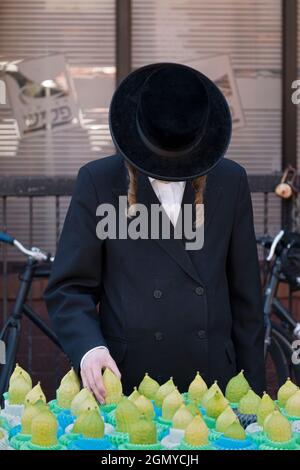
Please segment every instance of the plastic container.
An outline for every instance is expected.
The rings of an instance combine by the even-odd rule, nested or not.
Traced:
[[[70,411],[68,410],[66,410],[57,415],[57,419],[59,428],[59,433],[58,431],[59,436],[60,436],[66,432],[66,428],[74,423],[74,418]]]
[[[117,432],[115,430],[115,432],[109,435],[108,438],[113,446],[118,447],[129,442],[129,436],[127,433]]]
[[[23,444],[31,440],[31,435],[29,434],[24,434],[20,433],[18,434],[17,434],[12,437],[11,436],[10,443],[11,447],[16,450],[20,450]]]
[[[77,437],[77,439],[72,440],[67,447],[68,447],[69,450],[116,450],[116,447],[112,445],[112,444],[109,439],[105,437],[100,439],[87,438],[81,437]]]
[[[21,447],[20,450],[36,450],[41,451],[45,450],[49,451],[56,450],[54,451],[63,450],[67,450],[65,446],[59,443],[53,446],[46,446],[44,447],[33,444],[30,439],[30,441],[26,441]]]
[[[300,417],[292,416],[288,415],[286,411],[283,409],[282,408],[281,413],[291,422],[299,421],[300,423]]]
[[[110,424],[115,427],[116,426],[115,409],[113,410],[108,413],[106,413],[106,422]]]
[[[159,442],[154,444],[132,444],[128,442],[123,444],[118,447],[119,450],[143,450],[141,451],[148,450],[162,450],[162,447],[160,443]]]
[[[224,436],[221,436],[220,438],[215,441],[214,440],[214,445],[217,449],[218,450],[232,450],[230,451],[237,450],[257,450],[258,446],[249,438],[242,440],[231,439]]]
[[[109,404],[105,405],[100,405],[100,407],[101,415],[103,413],[107,414],[116,409],[117,404]]]
[[[205,414],[203,417],[204,420],[206,424],[209,429],[215,429],[216,421],[216,419],[210,417]]]
[[[300,446],[296,443],[296,439],[294,436],[290,441],[284,442],[276,442],[269,440],[266,436],[263,441],[259,446],[259,450],[279,450],[283,451],[286,450],[300,450]]]
[[[59,443],[68,448],[69,446],[74,440],[78,439],[80,435],[76,433],[69,432],[69,433],[64,434],[59,437]]]
[[[255,432],[248,435],[248,433],[246,433],[248,437],[249,438],[258,446],[264,442],[265,438],[265,436],[263,432],[261,431],[257,431],[259,432]]]
[[[53,414],[57,416],[58,415],[63,412],[69,411],[67,409],[59,407],[55,398],[54,400],[52,400],[48,403],[50,408],[50,410]]]
[[[214,429],[209,429],[209,440],[213,442],[214,441],[218,439],[223,435],[222,433],[217,431]]]
[[[202,451],[209,450],[215,450],[215,448],[213,444],[211,443],[208,444],[203,446],[193,446],[187,443],[183,440],[180,445],[178,449],[181,450],[196,451],[200,450],[198,451],[204,450]]]
[[[160,416],[160,417],[157,418],[156,422],[161,425],[166,426],[168,428],[170,428],[172,425],[172,421],[166,420]]]

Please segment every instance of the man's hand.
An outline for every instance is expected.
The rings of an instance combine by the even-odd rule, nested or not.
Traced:
[[[102,369],[109,368],[118,378],[122,377],[115,362],[107,349],[96,349],[88,354],[86,358],[84,359],[81,370],[81,375],[84,387],[88,388],[95,396],[100,403],[103,404],[105,403],[105,398],[106,392],[104,386],[102,375]]]

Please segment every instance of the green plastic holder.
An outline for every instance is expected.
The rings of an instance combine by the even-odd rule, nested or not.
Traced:
[[[232,402],[229,403],[230,406],[233,410],[238,408],[238,403]]]
[[[296,443],[296,439],[293,437],[290,441],[284,442],[276,442],[269,440],[266,436],[264,440],[259,446],[259,450],[283,450],[281,451],[288,450],[299,450],[300,446]]]
[[[116,419],[115,415],[116,409],[113,409],[113,410],[108,413],[107,412],[106,419],[107,423],[108,423],[115,427],[116,425]]]
[[[8,423],[7,419],[2,416],[0,416],[0,428],[4,429],[5,431],[9,431],[10,427]]]
[[[128,442],[121,445],[117,448],[120,450],[138,450],[142,451],[149,450],[162,450],[162,447],[160,443],[159,442],[154,444],[133,444]]]
[[[300,421],[300,416],[297,417],[295,416],[288,415],[286,411],[283,409],[282,408],[281,412],[290,422],[299,421]]]
[[[158,424],[163,425],[169,428],[170,427],[172,426],[172,421],[166,420],[160,416],[160,417],[157,418],[156,421]]]
[[[44,447],[33,444],[32,441],[27,441],[22,445],[20,450],[26,450],[45,451],[45,450],[48,451],[56,450],[54,451],[63,450],[67,450],[65,446],[59,443],[53,446],[46,446]]]
[[[114,433],[107,436],[110,442],[116,447],[118,447],[125,444],[129,442],[129,435],[128,433],[114,432]]]
[[[183,440],[179,446],[178,449],[181,450],[195,451],[197,450],[201,451],[201,450],[205,451],[206,450],[215,450],[214,446],[210,443],[206,445],[202,446],[193,446],[187,443]]]
[[[78,439],[79,436],[80,438],[80,434],[71,432],[69,433],[67,433],[60,436],[59,439],[58,438],[60,444],[66,447],[71,444],[72,441]]]
[[[223,435],[222,433],[217,431],[214,429],[209,429],[209,437],[210,441],[214,441],[218,439]]]
[[[50,410],[53,414],[57,416],[59,414],[66,411],[68,409],[66,408],[62,408],[57,405],[57,401],[56,399],[49,401],[49,406]]]
[[[203,418],[206,424],[209,429],[215,429],[216,421],[216,419],[214,418],[212,418],[206,415],[204,415]]]
[[[263,432],[261,431],[257,431],[259,432],[251,433],[246,433],[247,437],[253,441],[253,442],[259,446],[261,444],[265,441],[265,436]]]
[[[31,435],[29,434],[25,434],[19,433],[11,438],[9,442],[10,442],[10,446],[14,448],[16,450],[20,450],[23,444],[31,440]]]
[[[100,405],[100,410],[107,414],[116,409],[117,405],[118,404],[106,404],[108,405],[104,404],[106,405]]]

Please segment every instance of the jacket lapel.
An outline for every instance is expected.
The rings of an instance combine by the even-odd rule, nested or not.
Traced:
[[[164,239],[161,237],[152,241],[156,243],[190,276],[198,283],[204,285],[198,272],[190,257],[188,250],[185,249],[185,240],[174,238],[174,229],[172,224],[170,223],[171,228],[170,233],[170,238]],[[222,192],[222,188],[216,184],[213,172],[208,175],[207,180],[204,200],[205,236],[207,236],[208,226],[212,218],[212,216],[219,202]],[[161,205],[157,197],[147,176],[140,173],[138,175],[138,186],[137,201],[147,207],[149,211],[149,219],[152,204]],[[127,194],[127,173],[124,166],[115,181],[116,182],[113,188],[114,193],[118,196]],[[182,208],[184,204],[193,204],[194,200],[194,193],[191,182],[187,181],[182,201]],[[150,226],[150,218],[149,220],[149,228]]]

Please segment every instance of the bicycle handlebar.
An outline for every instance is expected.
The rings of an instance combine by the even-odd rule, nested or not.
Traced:
[[[22,243],[17,240],[7,233],[1,232],[0,233],[0,242],[10,244],[14,246],[19,249],[22,253],[40,262],[52,262],[54,261],[54,257],[49,254],[44,253],[43,251],[38,248],[34,247],[30,249],[25,248],[22,244]]]
[[[14,241],[14,238],[10,235],[9,234],[4,232],[0,232],[0,242],[8,243],[9,244],[13,245]]]

